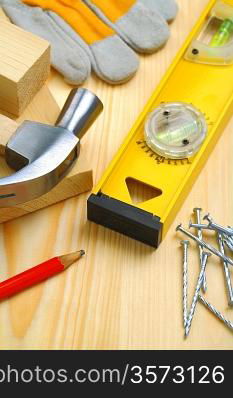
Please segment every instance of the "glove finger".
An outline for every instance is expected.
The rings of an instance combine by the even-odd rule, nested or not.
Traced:
[[[178,12],[178,6],[175,0],[140,0],[147,8],[154,12],[155,11],[159,11],[164,18],[169,22],[170,22],[175,19],[176,16]]]
[[[89,54],[85,50],[79,41],[79,39],[74,31],[74,35],[77,36],[73,38],[67,34],[66,30],[62,27],[66,25],[69,29],[69,26],[60,17],[56,15],[57,19],[56,23],[51,16],[52,12],[46,12],[49,22],[53,28],[59,36],[61,42],[56,41],[57,51],[54,51],[54,61],[61,69],[61,60],[65,61],[63,68],[66,69],[66,73],[64,77],[67,83],[74,85],[77,85],[83,83],[90,76],[91,72],[91,62]],[[65,47],[68,51],[61,58],[61,53]]]
[[[141,3],[139,1],[135,1],[134,5],[128,9],[129,10],[119,18],[115,19],[112,14],[111,6],[111,2],[105,6],[101,2],[102,8],[95,5],[99,2],[96,0],[83,0],[101,19],[118,33],[121,38],[135,50],[138,52],[147,53],[151,53],[157,50],[165,44],[169,37],[169,29],[167,23],[157,10],[153,11],[153,12],[147,8]],[[114,5],[116,7],[115,2]]]
[[[51,43],[51,62],[54,68],[60,72],[68,82],[78,85],[84,82],[89,76],[91,67],[89,59],[80,46],[67,38],[64,32],[59,27],[55,25],[41,8],[37,7],[29,7],[16,0],[12,0],[4,1],[0,0],[4,10],[12,21],[12,22],[26,30],[47,40]]]

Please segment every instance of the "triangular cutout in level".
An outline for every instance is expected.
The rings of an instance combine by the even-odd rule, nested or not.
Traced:
[[[135,204],[142,203],[159,196],[162,195],[162,191],[159,189],[151,186],[147,184],[130,177],[129,176],[126,180],[127,187],[133,204]]]

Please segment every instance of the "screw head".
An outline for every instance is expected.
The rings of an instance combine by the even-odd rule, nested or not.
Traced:
[[[203,218],[203,220],[207,220],[208,222],[212,222],[212,216],[211,218],[210,213],[206,214]]]
[[[211,256],[212,254],[208,252],[204,251],[203,250],[202,257],[203,259]]]
[[[193,210],[194,213],[198,211],[200,211],[200,213],[203,209],[199,207],[195,207]]]
[[[183,240],[179,242],[181,243],[180,244],[183,246],[189,246],[190,242],[187,240]]]
[[[179,231],[180,229],[181,226],[182,228],[182,223],[181,223],[176,227],[176,231]]]

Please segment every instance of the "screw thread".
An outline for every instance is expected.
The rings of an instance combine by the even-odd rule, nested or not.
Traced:
[[[186,326],[187,321],[188,305],[188,250],[189,242],[187,241],[182,241],[181,243],[183,246],[183,319],[184,329]]]
[[[186,324],[185,332],[185,336],[187,337],[190,331],[192,322],[195,312],[196,307],[198,300],[199,295],[201,287],[203,283],[203,279],[206,268],[207,262],[209,255],[209,253],[203,252],[202,261],[202,266],[198,279],[192,302],[190,311]]]
[[[226,285],[228,293],[228,299],[229,305],[233,306],[233,289],[232,285],[230,272],[229,267],[227,262],[223,261],[224,271]],[[219,248],[222,254],[225,254],[224,245],[224,243],[222,235],[218,234],[218,238]]]
[[[226,238],[225,237],[224,242],[231,252],[232,250],[233,252],[233,245],[229,239]]]
[[[193,211],[195,215],[197,225],[201,223],[201,209],[199,208],[194,208]],[[203,251],[203,247],[199,245],[199,254],[200,266],[200,270],[202,267]],[[206,292],[207,288],[207,284],[206,275],[204,272],[203,280],[203,284],[202,286],[203,292]],[[200,240],[204,239],[203,238],[202,230],[201,228],[197,228],[197,235]]]
[[[201,303],[202,303],[218,318],[228,327],[233,330],[233,323],[225,318],[214,306],[207,301],[206,301],[200,294],[198,298]]]

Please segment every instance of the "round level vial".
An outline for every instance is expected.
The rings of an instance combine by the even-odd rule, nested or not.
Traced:
[[[192,106],[192,105],[181,102],[165,103],[154,110],[149,116],[145,125],[145,138],[148,146],[156,153],[166,158],[175,159],[180,159],[193,156],[199,149],[207,134],[207,125],[203,114]]]

